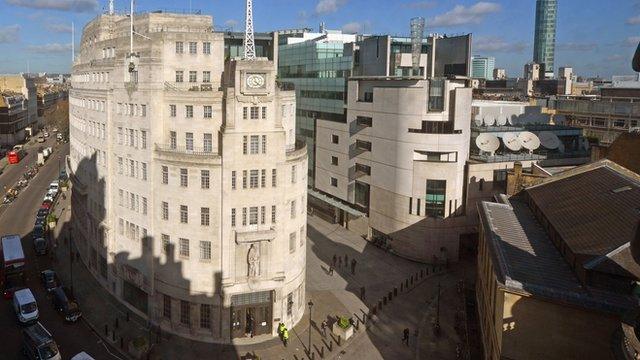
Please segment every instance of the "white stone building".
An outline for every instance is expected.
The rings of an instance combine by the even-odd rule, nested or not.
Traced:
[[[150,13],[133,17],[136,34],[130,54],[130,18],[118,15],[100,15],[85,26],[79,55],[74,63],[70,96],[70,154],[67,164],[72,182],[72,231],[80,256],[103,286],[132,310],[173,334],[209,342],[229,342],[253,333],[257,342],[276,335],[277,322],[283,321],[290,328],[300,320],[305,308],[305,269],[307,158],[305,145],[295,141],[295,93],[278,89],[274,59],[260,58],[255,60],[225,59],[225,34],[213,32],[211,16]]]

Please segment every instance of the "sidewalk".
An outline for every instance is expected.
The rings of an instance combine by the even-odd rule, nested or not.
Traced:
[[[443,271],[434,274],[433,267],[416,263],[391,255],[367,242],[359,236],[337,225],[327,223],[310,215],[308,220],[306,302],[313,301],[312,324],[310,329],[308,306],[302,319],[290,332],[289,345],[285,348],[278,337],[255,345],[229,345],[202,343],[163,333],[160,343],[154,344],[149,359],[249,359],[256,355],[263,359],[308,359],[305,353],[311,329],[312,347],[316,359],[320,359],[320,352],[324,352],[324,359],[396,359],[455,358],[455,345],[459,340],[450,335],[453,321],[449,304],[454,304],[448,290],[451,284],[456,284],[456,274]],[[146,320],[131,313],[127,322],[127,308],[107,292],[81,261],[75,261],[73,265],[74,294],[78,299],[85,321],[108,343],[120,349],[122,337],[122,357],[134,358],[127,350],[132,339],[145,338],[155,342],[156,336],[150,333]],[[70,216],[70,191],[65,200],[60,202],[55,210],[60,220],[54,231],[58,244],[56,251],[58,271],[63,282],[69,284],[69,244],[65,242],[66,234],[60,234]],[[327,339],[322,339],[318,324],[337,315],[352,317],[360,326],[352,338],[338,346],[327,329]],[[443,336],[436,340],[429,331],[438,281],[442,282],[441,317]],[[327,273],[334,255],[342,258],[343,266],[336,266],[333,276]],[[403,345],[401,340],[404,327],[411,330],[409,346]],[[376,314],[364,327],[360,322],[375,306]],[[345,255],[349,264],[352,259],[356,259],[355,275],[344,263]],[[414,331],[419,328],[420,346],[417,346]],[[359,299],[362,286],[366,289],[364,302]],[[330,340],[334,351],[327,351]]]

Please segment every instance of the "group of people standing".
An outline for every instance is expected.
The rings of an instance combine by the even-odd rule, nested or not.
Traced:
[[[336,264],[340,269],[342,267],[343,259],[343,257],[335,255],[334,253],[332,260],[332,264],[329,268],[329,275],[333,275],[334,269],[336,268]],[[357,263],[356,259],[352,257],[351,262],[351,271],[352,275],[355,275],[355,270]],[[344,257],[344,263],[345,267],[349,265],[349,259],[347,254],[345,254]]]
[[[285,347],[286,347],[288,343],[289,333],[287,328],[284,323],[280,322],[278,326],[278,332],[279,336]]]

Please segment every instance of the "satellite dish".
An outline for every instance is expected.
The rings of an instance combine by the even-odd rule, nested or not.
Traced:
[[[487,133],[483,133],[477,136],[475,141],[478,148],[482,151],[490,153],[493,155],[500,145],[499,139],[494,135]]]
[[[474,121],[477,127],[478,126],[482,126],[483,122],[482,118],[481,118],[478,116],[476,116],[474,120]]]
[[[538,134],[538,136],[541,144],[544,148],[549,149],[557,149],[560,145],[560,141],[558,137],[552,132],[548,131],[543,131]]]
[[[526,131],[525,132],[521,132],[518,137],[523,147],[531,152],[534,150],[538,149],[540,146],[540,139],[534,134],[530,132]]]
[[[496,120],[497,126],[503,126],[507,124],[507,118],[505,117],[498,117]]]
[[[516,152],[521,150],[522,146],[522,145],[517,133],[505,133],[502,137],[503,142],[506,147],[510,150]]]
[[[495,122],[495,120],[494,116],[490,115],[484,118],[484,122],[485,126],[494,126]]]

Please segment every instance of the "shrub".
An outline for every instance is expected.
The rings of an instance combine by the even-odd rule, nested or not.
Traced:
[[[350,322],[349,322],[348,318],[344,317],[338,317],[338,326],[344,329],[346,329],[350,326]]]
[[[49,214],[47,217],[47,223],[53,222],[57,222],[57,219],[55,215],[53,214]]]

